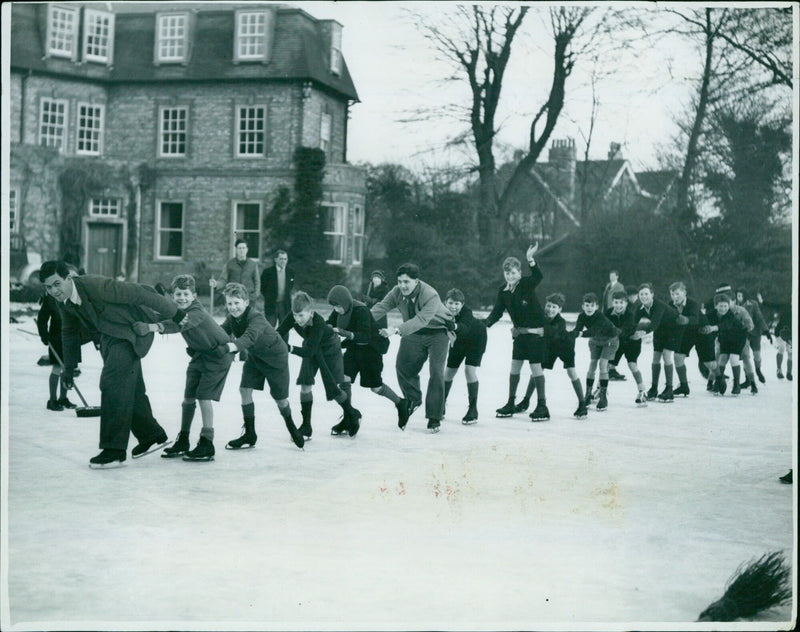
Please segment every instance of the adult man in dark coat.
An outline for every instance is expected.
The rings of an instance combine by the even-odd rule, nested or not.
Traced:
[[[291,310],[291,294],[295,279],[294,270],[288,266],[288,254],[282,250],[278,250],[274,257],[274,266],[265,268],[261,275],[260,287],[264,302],[264,310],[266,319],[273,327],[277,327]]]
[[[167,434],[153,417],[142,374],[141,360],[148,352],[154,337],[152,333],[137,335],[132,327],[136,321],[154,323],[168,318],[179,324],[187,315],[172,302],[149,287],[96,275],[71,277],[64,262],[48,261],[42,265],[39,276],[47,292],[62,304],[62,336],[65,368],[63,378],[66,387],[71,389],[80,346],[88,334],[99,347],[104,364],[100,379],[101,402],[100,439],[101,453],[90,459],[90,468],[118,467],[125,461],[128,441],[131,431],[139,442],[131,451],[134,458],[152,451],[153,446],[167,444]]]

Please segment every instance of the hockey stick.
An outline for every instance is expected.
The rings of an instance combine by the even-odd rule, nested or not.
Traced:
[[[78,387],[73,381],[73,387],[81,400],[83,404],[83,407],[76,407],[76,415],[81,418],[90,417],[97,417],[101,415],[101,408],[89,406]],[[66,369],[61,358],[54,348],[52,344],[48,342],[48,346],[63,372]],[[18,331],[34,336],[39,337],[38,334],[22,329],[18,329]]]
[[[215,288],[214,286],[210,286],[210,308],[209,312],[212,318],[213,318],[214,314],[214,305],[215,307],[214,301],[215,297],[214,296]]]

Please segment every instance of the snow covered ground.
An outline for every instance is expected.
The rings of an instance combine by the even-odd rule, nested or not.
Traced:
[[[609,385],[610,410],[574,420],[575,396],[563,369],[546,373],[550,422],[532,424],[526,415],[496,420],[494,410],[505,401],[511,342],[508,321],[490,329],[490,346],[480,371],[479,424],[467,428],[459,422],[467,407],[463,372],[455,380],[441,433],[429,435],[420,409],[401,433],[391,403],[357,386],[353,403],[365,414],[356,439],[330,437],[329,429],[338,419],[338,405],[325,402],[321,384],[315,388],[314,436],[303,452],[292,446],[273,402],[262,393],[256,397],[257,448],[226,452],[224,443],[240,434],[239,380],[242,363],[234,363],[221,402],[215,407],[217,460],[210,463],[189,463],[150,455],[111,471],[90,470],[87,459],[97,453],[98,419],[45,410],[48,368],[35,365],[44,348],[19,330],[36,330],[31,320],[8,326],[7,416],[3,417],[5,508],[2,602],[4,629],[637,629],[721,628],[690,623],[724,591],[726,581],[741,563],[776,549],[795,560],[795,489],[777,481],[795,463],[796,386],[775,378],[775,349],[764,340],[765,383],[759,395],[717,398],[707,394],[693,355],[689,362],[690,398],[636,409],[633,380]],[[186,355],[182,338],[158,337],[143,366],[154,413],[172,438],[178,432]],[[100,355],[86,345],[79,386],[90,404],[99,404]],[[768,612],[747,629],[787,629],[795,611],[795,603]],[[395,389],[396,338],[386,358],[385,380]],[[582,378],[589,358],[585,340],[578,340],[578,368]],[[649,380],[652,347],[646,344],[640,365]],[[299,420],[299,388],[293,385],[290,401]],[[200,426],[199,411],[191,439],[195,443]],[[291,357],[292,376],[296,376],[300,360]]]

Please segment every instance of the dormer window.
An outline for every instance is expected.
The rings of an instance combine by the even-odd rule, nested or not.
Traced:
[[[52,56],[75,59],[77,51],[78,9],[58,6],[48,5],[47,52]]]
[[[188,14],[183,13],[179,14],[161,14],[157,15],[156,44],[156,63],[181,63],[186,61],[188,56],[188,39],[189,25]]]
[[[106,63],[111,63],[113,58],[114,14],[86,8],[85,12],[83,46],[83,58],[87,61]]]
[[[342,53],[341,49],[342,41],[342,26],[335,22],[331,22],[331,39],[330,62],[330,70],[333,74],[340,75],[342,70]]]
[[[236,27],[234,46],[234,58],[235,62],[244,61],[258,61],[265,62],[269,60],[271,46],[272,20],[272,11],[264,10],[255,11],[251,10],[236,11]]]

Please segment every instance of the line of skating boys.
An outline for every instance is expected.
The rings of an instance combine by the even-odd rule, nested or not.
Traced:
[[[689,396],[685,359],[695,347],[709,391],[722,396],[727,390],[725,367],[730,361],[733,378],[732,396],[747,388],[757,394],[756,377],[764,383],[760,362],[760,337],[770,333],[757,305],[742,294],[738,305],[728,285],[719,286],[713,298],[704,305],[688,297],[682,281],[671,284],[669,302],[655,298],[650,283],[612,295],[612,306],[603,312],[594,292],[582,296],[582,310],[572,331],[560,314],[566,299],[560,292],[548,295],[543,308],[535,293],[543,275],[534,259],[538,246],[534,245],[525,253],[531,274],[523,276],[520,260],[509,256],[502,265],[505,281],[486,320],[476,319],[465,303],[464,293],[455,287],[447,293],[444,304],[454,321],[454,335],[444,374],[445,400],[460,365],[465,363],[469,407],[461,422],[467,425],[477,423],[478,371],[487,344],[487,330],[507,311],[512,321],[513,348],[507,402],[495,411],[499,418],[526,411],[534,389],[537,393],[537,404],[530,416],[534,422],[551,418],[546,404],[544,371],[561,359],[579,402],[573,416],[584,419],[595,398],[597,412],[608,409],[608,379],[624,379],[615,369],[624,356],[637,387],[636,404],[645,407],[648,401],[672,402],[676,395]],[[162,457],[204,462],[214,458],[213,402],[219,400],[235,353],[244,361],[240,385],[244,433],[225,445],[232,450],[251,448],[256,445],[254,390],[263,390],[266,381],[293,443],[301,449],[311,437],[312,386],[319,372],[328,398],[342,407],[342,420],[331,428],[331,434],[355,436],[359,430],[361,414],[351,403],[352,382],[361,374],[360,385],[391,401],[397,410],[398,426],[403,430],[414,407],[382,381],[383,359],[389,343],[367,305],[353,298],[345,286],[332,287],[327,299],[333,309],[327,321],[313,309],[311,296],[301,290],[292,297],[292,311],[275,330],[250,302],[246,288],[234,282],[224,288],[227,316],[221,326],[198,303],[194,277],[178,274],[171,283],[172,298],[188,316],[179,326],[170,321],[134,324],[137,334],[181,332],[191,358],[187,368],[180,430],[176,441],[163,450]],[[301,426],[294,423],[289,402],[289,352],[303,357],[297,383],[300,387]],[[647,391],[637,363],[644,335],[653,333],[652,382]],[[575,367],[575,340],[580,336],[588,338],[590,357],[584,391]],[[778,326],[782,352],[788,355],[787,379],[791,379],[791,323]],[[521,402],[515,402],[521,367],[528,361],[533,376]],[[197,405],[201,409],[202,427],[196,448],[190,449],[189,434]],[[378,294],[386,278],[375,272],[367,296]],[[291,328],[304,340],[300,347],[286,344]],[[663,362],[665,388],[657,392]],[[592,393],[598,367],[600,389]],[[673,390],[673,374],[678,376],[679,386]],[[742,363],[747,380],[741,383]]]

